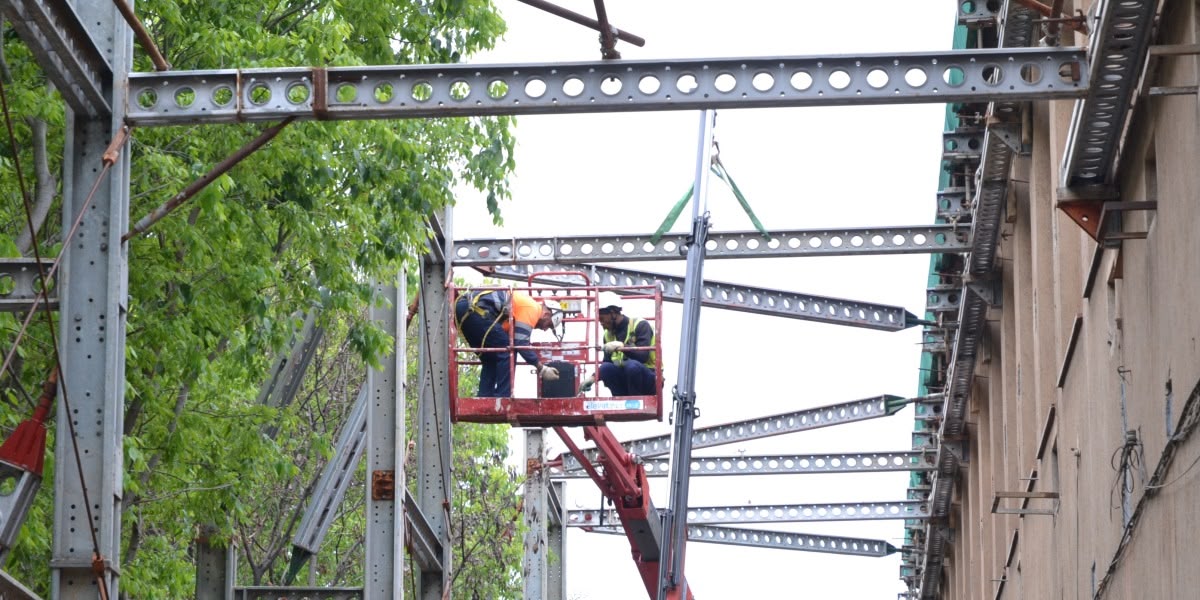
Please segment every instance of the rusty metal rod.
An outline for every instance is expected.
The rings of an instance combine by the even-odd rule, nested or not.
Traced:
[[[594,4],[601,37],[601,50],[602,58],[607,59],[617,59],[621,58],[619,53],[615,48],[616,40],[613,35],[612,27],[608,20],[604,0],[594,0]]]
[[[157,71],[167,71],[171,69],[171,65],[166,60],[161,53],[145,28],[134,12],[133,8],[124,0],[113,0],[114,4],[132,29],[142,48],[149,56]]]
[[[1036,0],[1012,0],[1022,6],[1032,10],[1047,18],[1056,18],[1062,13],[1057,11],[1054,7],[1044,4]],[[1063,27],[1077,31],[1086,35],[1088,31],[1084,17],[1068,17],[1060,21]]]
[[[258,136],[213,167],[210,171],[190,184],[183,190],[137,222],[130,230],[122,236],[121,241],[125,242],[135,236],[144,232],[179,206],[201,191],[216,179],[230,170],[244,159],[274,138],[289,124],[294,121],[296,117],[289,117],[279,123],[265,130]]]
[[[521,2],[568,20],[603,33],[601,23],[588,17],[558,6],[544,0],[518,0]],[[612,35],[621,40],[639,47],[645,46],[645,39],[615,27],[609,26]]]

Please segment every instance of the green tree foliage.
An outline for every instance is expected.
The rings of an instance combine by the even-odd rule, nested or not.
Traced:
[[[286,563],[288,521],[263,520],[263,514],[283,515],[283,498],[302,494],[327,457],[355,383],[345,373],[376,361],[390,343],[386,334],[360,317],[374,297],[369,281],[393,276],[413,262],[427,238],[426,217],[453,202],[453,187],[464,183],[485,191],[492,200],[507,198],[507,178],[513,166],[511,120],[502,118],[296,123],[151,230],[130,240],[122,588],[130,598],[183,598],[192,596],[194,542],[200,532],[218,544],[235,539],[244,553],[242,573],[257,583],[278,583]],[[140,0],[136,9],[175,69],[454,62],[492,44],[504,27],[489,0],[422,1],[302,0],[258,3],[227,0]],[[14,120],[18,150],[0,146],[0,254],[32,255],[22,236],[26,218],[14,168],[18,159],[23,167],[44,257],[57,254],[62,233],[58,217],[64,121],[62,105],[10,25],[3,26],[1,71]],[[131,143],[131,221],[146,215],[264,129],[258,124],[137,129]],[[325,364],[305,386],[305,396],[283,410],[261,406],[256,399],[269,365],[298,327],[298,315],[319,306],[331,343],[322,350]],[[0,424],[6,431],[29,413],[38,383],[50,371],[52,341],[40,319],[23,342],[13,372],[0,374]],[[43,592],[48,573],[51,508],[49,485],[40,495],[7,568]],[[351,581],[353,568],[320,557],[320,582]],[[0,314],[0,335],[9,349],[19,323],[13,314]],[[497,465],[493,453],[472,467],[456,465],[456,472],[489,472]],[[339,556],[353,554],[354,522],[347,522]],[[479,448],[503,448],[497,433],[481,429]],[[137,70],[151,70],[150,61],[138,50]],[[49,457],[46,478],[52,481],[54,457]],[[502,483],[484,478],[493,491]]]

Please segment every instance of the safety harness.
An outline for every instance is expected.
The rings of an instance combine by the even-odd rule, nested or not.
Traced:
[[[509,311],[509,294],[501,290],[479,290],[477,291],[467,291],[463,294],[468,298],[469,312],[464,312],[462,316],[458,318],[457,323],[458,328],[461,332],[466,316],[472,312],[486,319],[490,319],[491,323],[481,339],[486,339],[494,327],[506,318]]]

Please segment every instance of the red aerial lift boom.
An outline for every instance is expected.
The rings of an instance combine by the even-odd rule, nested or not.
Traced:
[[[553,428],[608,500],[612,502],[631,546],[632,556],[651,600],[658,597],[660,561],[663,541],[662,523],[648,493],[648,480],[643,466],[621,444],[606,425],[583,427],[585,439],[594,442],[598,451],[601,470],[597,470],[560,425]],[[680,591],[686,589],[686,600],[694,600],[691,589],[685,584],[673,588],[667,595],[667,600],[683,600]]]

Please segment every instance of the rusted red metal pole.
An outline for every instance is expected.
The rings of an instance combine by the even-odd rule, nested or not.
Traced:
[[[151,59],[157,71],[166,71],[171,69],[171,65],[166,60],[161,53],[145,28],[134,12],[133,8],[124,0],[113,0],[114,4],[132,29],[141,46]]]
[[[123,236],[120,241],[124,242],[146,231],[156,223],[203,189],[217,178],[230,170],[244,159],[278,135],[296,117],[289,117],[264,131],[253,140],[216,165],[212,170],[190,184],[182,191],[141,219]]]
[[[518,0],[521,2],[581,25],[604,33],[606,29],[616,38],[639,47],[645,46],[645,39],[611,26],[603,27],[598,21],[543,0]]]

